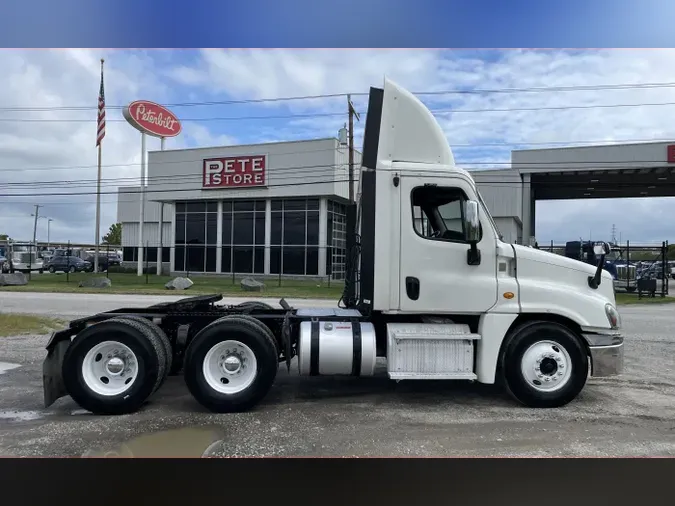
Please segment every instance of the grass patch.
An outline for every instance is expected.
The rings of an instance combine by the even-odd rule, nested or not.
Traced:
[[[0,313],[0,337],[13,336],[25,334],[46,334],[51,332],[66,325],[66,323],[58,319],[31,315],[6,313]]]
[[[239,285],[242,277],[238,277],[233,281],[232,277],[220,276],[196,276],[190,277],[194,284],[191,288],[185,291],[168,290],[163,286],[173,277],[167,276],[158,276],[154,274],[139,277],[134,273],[110,273],[109,277],[112,283],[110,289],[78,288],[79,282],[87,278],[101,276],[88,273],[78,273],[66,275],[62,273],[54,274],[32,274],[32,278],[26,286],[2,287],[0,290],[5,291],[60,293],[118,293],[160,295],[198,295],[220,293],[225,296],[309,298],[314,299],[338,299],[342,293],[344,283],[332,281],[286,280],[254,278],[263,281],[266,285],[263,292],[244,292]]]
[[[617,304],[624,305],[634,305],[657,304],[664,304],[675,303],[675,297],[671,297],[667,296],[662,298],[657,292],[656,297],[646,297],[638,298],[637,294],[616,293],[616,298]]]

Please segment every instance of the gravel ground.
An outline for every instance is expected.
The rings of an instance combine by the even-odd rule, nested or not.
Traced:
[[[0,343],[0,455],[32,456],[72,456],[113,454],[132,456],[305,456],[675,456],[675,356],[674,352],[675,305],[623,307],[621,312],[626,336],[626,371],[622,377],[591,380],[579,398],[564,408],[548,410],[523,409],[494,387],[447,382],[390,382],[383,373],[371,378],[301,378],[282,367],[271,393],[254,412],[230,415],[216,415],[204,412],[191,398],[180,377],[171,377],[146,408],[136,414],[116,417],[98,417],[82,411],[70,398],[63,398],[46,410],[42,408],[41,362],[44,357],[45,336],[4,337]]]

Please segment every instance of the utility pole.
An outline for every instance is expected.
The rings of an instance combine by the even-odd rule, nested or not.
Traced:
[[[37,258],[37,250],[36,237],[37,225],[39,213],[39,208],[44,207],[36,204],[35,207],[34,219],[33,242],[32,240],[34,251],[29,253],[29,277],[32,270],[32,264],[33,252],[35,255],[36,260]]]
[[[37,225],[39,214],[39,208],[44,207],[41,205],[35,205],[34,222],[33,239],[33,243],[35,246],[36,242],[36,235]]]
[[[351,96],[347,94],[348,104],[348,115],[349,119],[348,124],[348,141],[349,163],[349,200],[351,203],[355,202],[354,193],[354,120],[355,115],[357,120],[360,120],[358,113],[354,109],[353,104],[351,101]]]

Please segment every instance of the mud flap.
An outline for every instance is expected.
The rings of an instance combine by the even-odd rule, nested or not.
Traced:
[[[47,356],[43,363],[43,379],[44,407],[47,408],[53,404],[59,398],[67,395],[62,376],[62,366],[65,353],[71,342],[69,338],[58,342],[49,347]]]

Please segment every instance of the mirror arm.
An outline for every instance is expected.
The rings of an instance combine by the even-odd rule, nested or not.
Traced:
[[[597,289],[601,283],[601,276],[605,261],[605,254],[601,254],[594,276],[589,276],[588,281],[589,287],[593,289]]]
[[[470,248],[467,252],[467,264],[472,266],[476,265],[480,265],[481,261],[481,253],[477,246],[477,242],[470,242]]]

